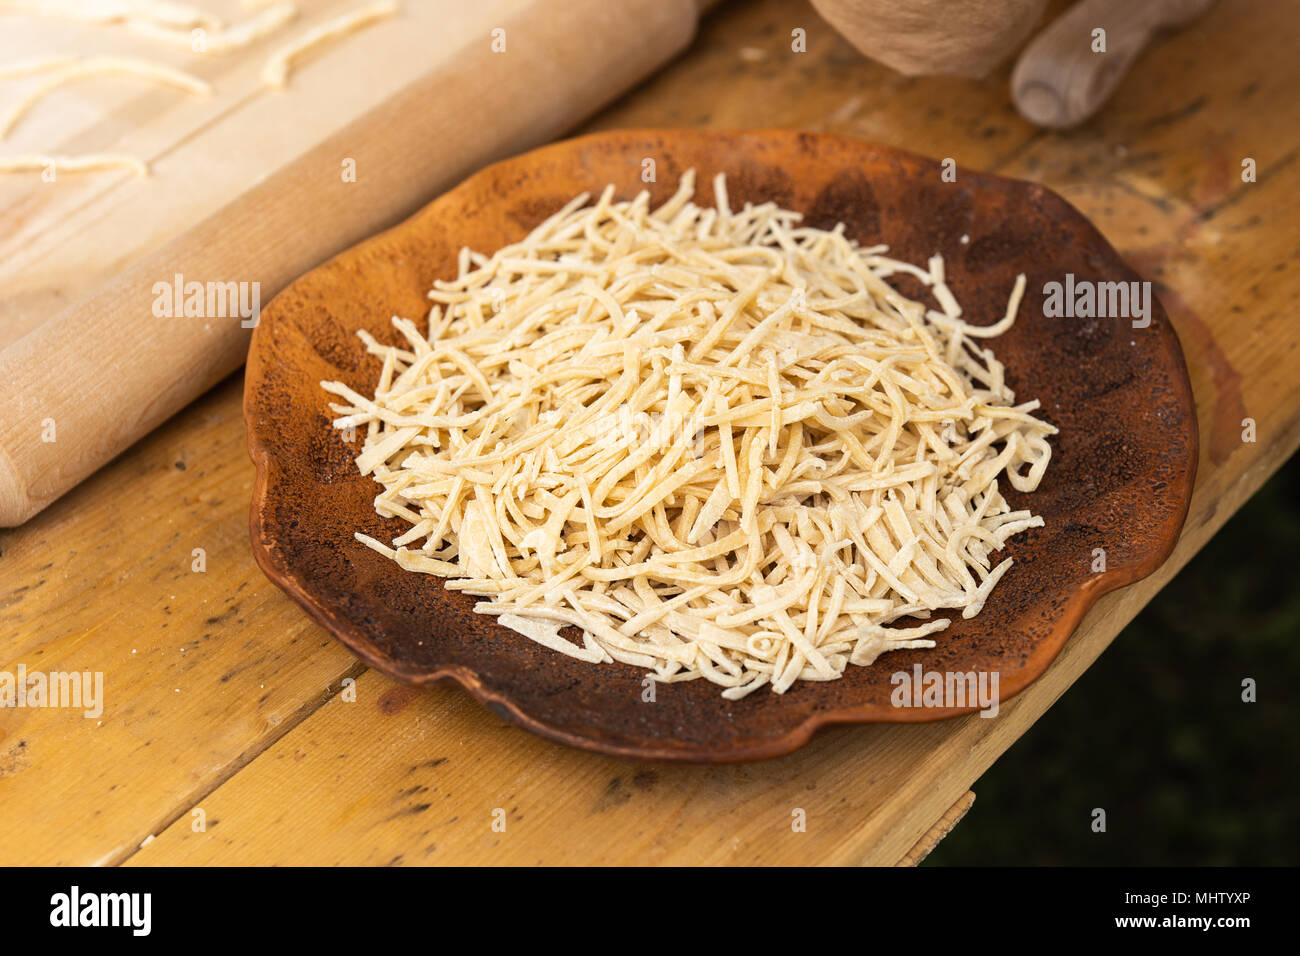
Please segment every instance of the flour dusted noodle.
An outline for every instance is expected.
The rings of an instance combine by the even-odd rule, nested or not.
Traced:
[[[128,25],[132,31],[146,37],[164,42],[192,53],[223,54],[241,50],[274,33],[297,16],[297,6],[291,2],[276,2],[260,6],[255,14],[239,23],[204,32],[200,40],[193,31],[159,24],[148,20],[132,20]]]
[[[135,156],[113,153],[99,153],[71,156],[32,153],[15,156],[0,156],[0,172],[45,172],[52,169],[56,172],[79,172],[121,168],[130,170],[142,177],[148,175],[148,165]]]
[[[371,395],[328,381],[338,429],[366,429],[357,467],[381,486],[375,510],[410,526],[390,543],[356,536],[406,571],[439,575],[449,588],[488,598],[475,608],[544,646],[594,665],[616,661],[644,667],[661,682],[706,678],[734,700],[765,686],[782,693],[799,680],[829,680],[900,647],[929,647],[949,622],[934,611],[976,615],[1012,562],[994,557],[1012,535],[1043,524],[1041,517],[1011,508],[999,490],[1004,481],[1021,492],[1036,489],[1050,458],[1051,425],[1034,416],[1038,402],[1017,403],[993,354],[980,340],[1010,328],[1025,284],[1019,276],[1006,315],[993,327],[967,323],[935,256],[924,269],[886,257],[886,247],[861,248],[843,233],[800,225],[800,215],[767,202],[733,211],[720,175],[713,208],[697,206],[692,171],[671,199],[651,211],[648,193],[617,203],[611,186],[593,203],[580,195],[524,239],[489,256],[462,249],[457,279],[435,282],[426,328],[395,316],[396,347],[359,333],[383,367]],[[901,272],[928,285],[938,309],[908,299],[884,280]]]
[[[322,45],[336,38],[362,29],[379,21],[395,15],[400,8],[394,0],[377,0],[310,29],[270,57],[262,68],[261,77],[263,85],[273,88],[284,88],[287,84],[294,63]]]
[[[0,138],[4,138],[23,116],[42,98],[66,83],[89,77],[111,75],[132,77],[172,87],[194,95],[207,96],[212,92],[210,85],[199,77],[183,71],[133,57],[94,56],[59,65],[37,64],[22,64],[21,69],[31,72],[47,72],[48,77],[16,103],[0,120]],[[9,67],[16,70],[21,67]]]

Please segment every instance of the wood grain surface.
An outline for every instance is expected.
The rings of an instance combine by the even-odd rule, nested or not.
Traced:
[[[897,865],[901,867],[912,867],[920,865],[946,835],[963,819],[975,802],[976,796],[973,791],[969,791],[955,802],[902,858]]]
[[[18,287],[0,300],[0,387],[0,525],[18,525],[240,366],[257,313],[252,290],[263,303],[299,274],[412,212],[482,164],[548,141],[659,67],[689,44],[697,19],[696,0],[496,0],[485,5],[426,0],[339,42],[294,70],[289,89],[269,91],[258,86],[258,73],[268,54],[304,28],[290,29],[232,57],[209,56],[190,66],[211,79],[215,91],[180,117],[163,109],[147,128],[157,143],[143,147],[132,121],[134,101],[106,108],[106,115],[129,132],[75,148],[127,150],[156,160],[152,177],[123,179],[123,173],[0,176],[0,212],[14,235],[0,246],[0,288]],[[158,286],[228,283],[238,291],[239,306],[212,298],[197,310],[160,308]],[[22,123],[20,130],[39,151],[68,133]],[[51,273],[83,283],[62,312],[51,299],[66,291],[50,285]],[[61,114],[58,89],[34,118],[53,125]],[[344,9],[335,2],[306,8],[304,22]],[[100,51],[123,33],[109,29],[82,48]],[[52,40],[30,39],[33,50],[59,49]],[[55,422],[61,441],[46,441],[46,422]],[[29,281],[40,283],[31,297],[14,299]],[[91,201],[86,190],[101,190],[111,204]]]
[[[246,540],[251,470],[244,451],[239,378],[227,380],[24,527],[0,533],[0,668],[103,670],[107,703],[99,720],[68,710],[0,710],[0,863],[842,863],[892,864],[903,860],[993,761],[1061,695],[1156,592],[1300,444],[1300,379],[1296,375],[1300,198],[1293,186],[1300,150],[1300,65],[1292,48],[1300,10],[1225,0],[1189,29],[1152,45],[1099,116],[1069,134],[1038,132],[1018,117],[1008,99],[1006,70],[980,82],[903,78],[865,61],[799,1],[735,2],[709,16],[688,56],[600,117],[590,128],[629,126],[790,127],[833,130],[1048,184],[1068,197],[1155,286],[1182,338],[1201,417],[1201,462],[1188,524],[1173,558],[1153,577],[1101,600],[1047,674],[990,720],[973,717],[926,725],[830,729],[790,757],[726,768],[640,764],[569,750],[512,728],[452,687],[417,693],[361,668],[255,570]],[[793,29],[807,30],[807,53],[790,52]],[[1241,180],[1246,157],[1257,163],[1257,182]],[[204,549],[206,571],[194,571],[194,548]],[[1241,439],[1246,418],[1253,420],[1256,441]]]
[[[359,6],[358,0],[303,0],[298,17],[269,37],[234,53],[195,56],[117,27],[103,27],[60,19],[3,15],[0,62],[20,61],[36,52],[73,50],[85,54],[135,56],[195,72],[213,86],[213,96],[200,99],[149,84],[110,78],[67,85],[36,106],[3,142],[3,154],[32,151],[69,154],[104,151],[129,152],[151,163],[152,177],[140,180],[128,173],[63,174],[53,189],[36,174],[0,175],[0,210],[8,226],[0,236],[0,346],[8,345],[151,250],[183,233],[233,199],[456,53],[469,36],[485,36],[492,25],[518,14],[531,0],[492,0],[460,5],[410,4],[403,15],[333,44],[293,73],[289,90],[273,94],[261,89],[258,74],[268,56],[311,25]],[[204,5],[232,23],[248,18],[239,0],[209,0]],[[12,80],[0,87],[6,105],[31,84]]]

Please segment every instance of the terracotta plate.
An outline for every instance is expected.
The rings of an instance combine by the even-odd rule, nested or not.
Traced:
[[[363,243],[300,278],[269,304],[251,341],[244,398],[250,453],[258,471],[250,518],[254,554],[267,575],[364,661],[399,680],[419,685],[454,679],[501,716],[543,735],[591,750],[648,758],[727,762],[774,756],[800,747],[820,725],[837,722],[921,721],[972,710],[892,707],[890,674],[900,671],[997,671],[1003,700],[1042,674],[1096,598],[1151,573],[1170,554],[1187,512],[1197,456],[1197,426],[1186,368],[1174,330],[1155,301],[1149,328],[1134,329],[1128,319],[1046,318],[1044,285],[1072,273],[1077,281],[1138,281],[1138,277],[1081,214],[1045,187],[960,169],[957,182],[943,182],[938,162],[847,138],[791,132],[618,131],[558,143],[485,169],[393,229]],[[340,379],[363,393],[372,390],[379,370],[354,333],[364,326],[385,342],[398,341],[389,321],[394,313],[424,322],[432,280],[452,277],[461,245],[488,253],[521,237],[577,193],[614,183],[621,199],[639,191],[647,159],[655,163],[654,203],[664,201],[688,166],[699,172],[697,202],[712,206],[711,177],[724,170],[733,204],[771,200],[804,213],[806,223],[827,228],[842,220],[851,237],[865,244],[888,243],[894,256],[920,264],[937,250],[946,257],[948,281],[972,322],[987,323],[1002,315],[1017,272],[1027,272],[1027,291],[1014,330],[993,342],[1019,400],[1039,398],[1046,418],[1061,428],[1046,477],[1034,495],[1006,494],[1013,507],[1033,507],[1047,526],[1014,538],[1007,550],[1016,560],[976,619],[954,622],[933,650],[895,652],[834,682],[801,682],[783,696],[761,691],[731,703],[705,680],[658,686],[655,702],[642,702],[642,671],[627,665],[591,665],[562,657],[470,611],[475,599],[443,589],[438,578],[403,571],[352,539],[357,529],[384,541],[407,529],[404,521],[377,518],[371,503],[379,487],[353,467],[355,449],[332,429],[322,379]],[[1106,570],[1093,569],[1102,550]]]

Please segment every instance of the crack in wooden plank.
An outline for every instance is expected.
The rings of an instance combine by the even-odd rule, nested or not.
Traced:
[[[96,865],[120,866],[141,851],[146,841],[168,829],[188,813],[200,807],[203,800],[218,790],[247,766],[336,698],[342,691],[342,682],[348,678],[356,680],[369,669],[358,659],[339,679],[339,688],[331,687],[326,695],[304,701],[295,711],[276,726],[277,733],[257,739],[253,745],[225,764],[219,773],[209,780],[205,786],[180,801],[174,812],[162,817],[131,845],[110,853]]]

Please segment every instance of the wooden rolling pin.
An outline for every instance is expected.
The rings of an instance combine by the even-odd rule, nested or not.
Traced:
[[[132,267],[94,295],[54,317],[0,353],[0,526],[19,525],[241,365],[251,336],[238,316],[229,319],[161,318],[154,315],[155,285],[179,274],[201,281],[258,281],[262,303],[307,269],[403,217],[477,168],[555,137],[683,50],[694,36],[701,6],[696,0],[539,0],[502,25],[513,41],[509,56],[494,55],[485,40],[468,47]],[[351,157],[364,175],[340,189],[340,157]]]
[[[1011,79],[1012,96],[1019,111],[1029,121],[1048,128],[1067,128],[1085,121],[1109,98],[1127,71],[1157,31],[1182,26],[1206,13],[1215,0],[1080,0],[1040,34],[1022,51]],[[1094,52],[1094,30],[1105,30],[1105,52]]]

